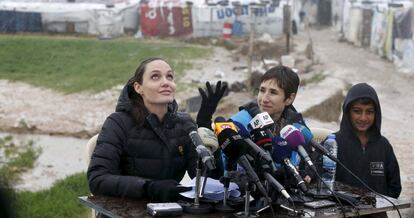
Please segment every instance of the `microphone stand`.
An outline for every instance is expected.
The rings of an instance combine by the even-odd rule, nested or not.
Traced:
[[[254,218],[259,217],[259,214],[255,213],[257,212],[250,213],[250,192],[253,191],[254,191],[255,185],[253,182],[249,181],[246,184],[245,202],[244,211],[239,211],[241,212],[234,213],[234,216],[241,218]]]
[[[210,213],[212,210],[212,206],[209,204],[200,204],[200,198],[201,174],[203,166],[201,158],[199,157],[197,161],[196,175],[195,194],[194,203],[193,203],[189,205],[184,205],[183,208],[184,212],[192,214],[203,214]]]
[[[228,194],[229,196],[228,192],[230,181],[230,179],[228,175],[228,171],[226,169],[223,180],[224,193],[223,200],[222,204],[217,204],[215,207],[215,209],[222,212],[227,213],[233,212],[235,209],[231,207],[227,204]]]

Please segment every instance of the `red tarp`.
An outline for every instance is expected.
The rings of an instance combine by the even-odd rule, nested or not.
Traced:
[[[150,7],[148,3],[145,3],[140,5],[140,23],[142,34],[145,36],[180,36],[190,34],[192,33],[192,21],[191,8],[187,6],[182,7],[178,6],[169,7],[165,6],[159,7]]]

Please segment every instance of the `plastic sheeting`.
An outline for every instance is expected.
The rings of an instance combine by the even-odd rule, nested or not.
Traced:
[[[374,52],[378,53],[382,56],[384,52],[383,53],[383,48],[385,43],[387,26],[386,14],[385,13],[387,12],[383,11],[375,10],[374,13],[372,22],[371,41],[370,47],[371,47]]]
[[[94,35],[109,36],[116,36],[124,33],[124,13],[126,9],[137,7],[138,2],[123,3],[112,5],[108,7],[104,4],[86,3],[49,3],[27,2],[23,3],[19,2],[4,2],[0,2],[0,10],[23,12],[32,12],[41,13],[42,21],[43,26],[47,28],[46,30],[52,31],[65,32],[67,31],[66,24],[71,23],[75,24],[75,31]]]
[[[348,41],[352,42],[356,45],[360,46],[361,44],[360,37],[361,33],[362,17],[362,10],[363,9],[359,8],[354,7],[356,8],[351,8],[349,19],[349,23],[348,30],[345,35]]]
[[[6,11],[0,11],[0,32],[40,32],[42,31],[41,14],[39,13],[28,12]]]

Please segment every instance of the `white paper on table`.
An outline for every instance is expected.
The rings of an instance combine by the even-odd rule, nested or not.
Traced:
[[[207,178],[207,180],[204,191],[203,197],[212,200],[222,200],[223,198],[224,192],[224,188],[222,182],[221,184],[219,180],[216,180],[211,178]],[[180,185],[187,187],[192,187],[192,190],[185,192],[180,193],[182,196],[193,199],[195,198],[195,184],[196,178],[193,178],[192,180],[186,183]],[[241,193],[240,194],[239,188],[237,184],[231,182],[229,186],[228,192],[229,194],[229,198],[234,197],[239,197]],[[204,181],[204,177],[201,177],[200,180],[201,186]]]

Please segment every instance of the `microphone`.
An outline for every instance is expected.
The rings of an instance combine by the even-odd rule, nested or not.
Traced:
[[[271,126],[274,122],[271,117],[268,113],[269,112],[263,112],[255,115],[249,123],[253,129],[264,128]]]
[[[273,157],[275,161],[281,164],[284,164],[287,169],[294,177],[297,183],[297,187],[305,193],[309,190],[307,188],[302,178],[299,174],[296,168],[291,162],[289,158],[291,154],[292,150],[284,139],[279,136],[277,136],[273,138],[274,143],[273,146],[273,153],[272,157]]]
[[[197,150],[198,155],[201,159],[202,163],[208,168],[206,169],[212,170],[216,168],[215,163],[214,156],[212,156],[212,154],[210,150],[205,147],[203,142],[200,136],[197,131],[196,125],[192,122],[190,121],[184,124],[184,130],[189,133],[190,134],[188,134],[192,142],[196,147],[196,152]]]
[[[268,135],[264,129],[253,129],[251,132],[251,137],[254,142],[260,147],[269,152],[272,153],[272,148],[273,150],[272,144],[272,140],[271,135]]]
[[[244,129],[248,130],[249,129],[248,127],[249,123],[252,119],[252,117],[248,111],[244,109],[242,110],[239,111],[239,112],[232,116],[230,118],[231,121],[239,123],[244,127]]]
[[[199,127],[197,130],[197,132],[201,139],[205,147],[208,148],[213,154],[218,148],[218,141],[216,136],[213,131],[207,128],[203,127]]]
[[[230,128],[224,128],[219,134],[217,138],[221,148],[223,152],[228,158],[232,162],[238,162],[244,169],[246,173],[249,177],[255,184],[261,193],[265,196],[267,196],[267,192],[261,183],[259,178],[248,161],[248,160],[244,154],[246,153],[247,147],[246,143],[243,143],[243,139],[237,132]]]
[[[291,197],[282,185],[270,174],[266,172],[264,174],[265,179],[279,192],[288,200],[291,202],[293,202],[293,199]]]
[[[214,124],[214,132],[216,136],[218,136],[220,132],[224,130],[225,129],[232,129],[237,132],[237,128],[233,122],[217,121],[215,121]],[[219,116],[218,118],[215,119],[218,120]]]
[[[280,132],[282,138],[286,140],[293,150],[297,150],[298,152],[302,157],[308,165],[310,168],[316,172],[316,168],[310,158],[308,154],[303,146],[305,144],[305,140],[303,136],[299,130],[295,127],[292,125],[285,125]]]
[[[226,128],[221,131],[217,136],[219,145],[221,149],[226,156],[230,161],[237,161],[242,155],[246,154],[247,151],[247,147],[245,143],[239,143],[242,139],[240,135],[237,134],[234,130],[230,128]]]
[[[331,155],[327,149],[313,139],[313,135],[309,129],[303,125],[296,123],[292,124],[301,132],[304,137],[306,143],[316,149],[324,155],[328,156],[330,159],[336,162],[340,161],[335,157]]]
[[[250,137],[250,133],[249,128],[250,130],[249,123],[252,118],[249,113],[245,110],[243,109],[231,117],[230,117],[229,121],[232,121],[237,127],[239,131],[237,132],[244,138],[248,138]]]

